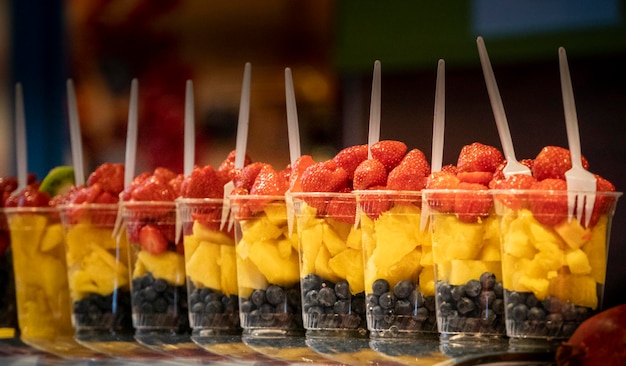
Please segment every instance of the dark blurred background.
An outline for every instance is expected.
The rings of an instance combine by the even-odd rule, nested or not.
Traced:
[[[183,171],[183,121],[185,80],[194,81],[198,164],[219,164],[234,147],[244,62],[252,63],[251,113],[247,151],[252,158],[282,167],[289,163],[284,88],[284,68],[292,68],[298,106],[302,151],[321,161],[348,145],[366,143],[373,61],[382,62],[382,106],[381,139],[396,139],[424,151],[430,158],[436,65],[439,58],[446,60],[446,123],[444,163],[454,163],[462,146],[476,141],[501,147],[476,50],[476,36],[484,36],[504,104],[518,158],[534,158],[544,145],[567,146],[556,49],[562,45],[567,50],[577,107],[583,155],[589,160],[591,170],[612,181],[620,192],[626,190],[626,0],[523,0],[512,2],[481,0],[426,3],[406,0],[387,2],[368,0],[269,0],[213,1],[191,0],[0,0],[0,175],[14,175],[13,84],[23,83],[27,125],[29,170],[42,177],[54,166],[70,163],[65,79],[73,78],[77,91],[87,173],[104,161],[123,162],[130,82],[137,77],[140,93],[138,172],[160,166]],[[605,307],[626,302],[626,204],[620,201],[613,225]]]

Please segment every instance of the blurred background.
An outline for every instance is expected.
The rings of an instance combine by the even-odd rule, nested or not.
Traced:
[[[183,126],[185,81],[194,80],[195,96],[197,163],[218,165],[234,147],[244,63],[252,63],[250,127],[247,152],[253,159],[283,167],[289,162],[284,84],[284,67],[292,68],[299,116],[302,152],[324,160],[346,146],[366,143],[373,62],[382,62],[382,100],[381,139],[398,139],[430,156],[436,68],[438,58],[446,60],[446,122],[444,164],[454,164],[462,146],[476,141],[501,147],[476,49],[476,36],[484,36],[507,114],[518,158],[534,158],[544,145],[567,146],[556,49],[561,46],[567,49],[580,126],[583,152],[592,171],[612,181],[620,192],[626,190],[626,0],[523,0],[512,2],[484,0],[427,3],[414,1],[332,0],[211,0],[0,0],[0,175],[16,175],[13,120],[14,86],[17,81],[23,84],[27,130],[29,170],[41,178],[55,165],[71,164],[67,113],[66,80],[72,77],[77,93],[87,173],[104,161],[123,162],[131,79],[139,79],[139,124],[138,173],[161,165],[181,173],[183,165]],[[620,201],[613,225],[605,307],[626,302],[626,203]]]

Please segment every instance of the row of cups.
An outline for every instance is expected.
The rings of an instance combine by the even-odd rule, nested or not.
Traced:
[[[475,339],[506,336],[517,339],[566,339],[580,323],[601,309],[611,223],[619,193],[597,192],[595,218],[587,227],[551,208],[565,199],[568,192],[488,191],[425,190],[421,192],[381,191],[357,191],[350,193],[290,193],[285,196],[232,196],[228,199],[180,199],[174,202],[126,202],[122,204],[63,205],[55,208],[4,208],[11,239],[20,335],[24,342],[46,350],[66,337],[95,342],[131,339],[139,334],[188,334],[201,346],[213,336],[243,334],[251,337],[302,335],[309,337],[336,335],[352,337],[415,337],[438,334],[441,339]],[[123,216],[122,231],[114,233],[119,213]]]

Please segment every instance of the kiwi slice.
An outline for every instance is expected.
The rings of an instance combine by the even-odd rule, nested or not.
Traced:
[[[52,197],[67,192],[75,183],[75,177],[74,168],[71,166],[58,166],[51,170],[42,181],[39,190],[48,193]]]

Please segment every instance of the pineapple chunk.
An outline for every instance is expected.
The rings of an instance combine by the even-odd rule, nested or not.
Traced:
[[[569,222],[566,220],[560,224],[555,226],[554,229],[565,242],[571,249],[578,249],[591,239],[591,230],[582,226],[576,218],[574,218]]]
[[[40,247],[40,251],[45,252],[50,251],[63,244],[64,240],[63,233],[63,229],[61,224],[52,224],[47,227],[43,236],[41,240]],[[111,236],[109,230],[109,239]]]
[[[331,226],[325,223],[322,227],[322,240],[324,244],[328,250],[331,256],[335,256],[336,255],[347,248],[346,242],[335,232]]]
[[[188,263],[190,259],[193,255],[199,246],[201,241],[200,240],[197,236],[193,235],[187,235],[183,237],[183,241],[185,258],[186,262]]]
[[[330,268],[341,278],[345,279],[349,282],[352,295],[364,291],[364,277],[363,260],[361,251],[352,248],[348,248],[330,259],[329,264]]]
[[[196,249],[190,257],[186,264],[186,272],[189,277],[196,287],[208,287],[217,290],[222,290],[221,283],[221,272],[218,262],[221,258],[221,246],[222,245],[206,241],[201,241]]]
[[[501,261],[501,248],[499,236],[495,238],[486,238],[483,243],[483,247],[477,257],[478,260],[487,261]]]
[[[237,276],[239,296],[244,298],[249,297],[254,289],[264,289],[268,287],[268,282],[264,275],[259,270],[255,264],[248,258],[243,260],[241,257],[237,257]]]
[[[35,283],[39,283],[42,287],[48,298],[58,298],[60,291],[68,287],[67,268],[64,262],[53,257],[45,255],[38,258],[38,262],[36,264],[38,270],[34,271],[39,278]]]
[[[261,241],[253,243],[249,249],[249,257],[251,260],[270,283],[282,286],[289,286],[299,281],[299,276],[298,255],[293,251],[290,257],[285,259],[280,257],[275,240],[270,241]]]
[[[478,223],[467,223],[459,221],[454,215],[435,215],[435,221],[432,223],[433,227],[432,240],[435,247],[434,256],[434,260],[437,262],[456,259],[462,260],[469,259],[475,259],[480,251],[482,246],[482,238],[484,231],[482,224]]]
[[[305,229],[301,229],[300,234],[301,264],[301,270],[304,275],[315,272],[315,262],[323,243],[322,239],[323,235],[323,228],[321,224],[309,227]]]
[[[278,227],[287,225],[287,208],[286,204],[282,203],[272,203],[265,205],[263,210],[267,216],[268,220],[274,225]]]
[[[195,237],[200,241],[206,241],[219,244],[232,244],[234,239],[221,231],[214,230],[209,228],[200,222],[195,220],[192,227],[192,232]]]
[[[544,251],[538,252],[532,260],[532,262],[536,263],[539,267],[543,269],[544,276],[548,271],[558,270],[566,264],[565,253],[559,249],[553,252],[548,251]]]
[[[425,267],[426,266],[431,266],[434,264],[433,259],[432,246],[423,246],[422,249],[422,255],[420,259],[420,265]]]
[[[386,268],[386,274],[383,278],[387,279],[391,287],[403,280],[417,281],[418,276],[421,270],[420,262],[422,254],[421,248],[418,247],[404,256],[400,260],[390,267]]]
[[[314,262],[315,266],[313,272],[309,272],[305,274],[312,273],[316,274],[322,278],[334,282],[341,280],[341,278],[330,268],[329,263],[331,256],[327,248],[323,246],[320,249]]]
[[[282,234],[282,229],[271,222],[266,215],[255,220],[253,220],[243,223],[241,227],[242,233],[242,239],[248,242],[252,243],[265,240],[274,239],[279,238]]]
[[[449,281],[451,285],[463,285],[472,279],[480,279],[481,274],[485,272],[494,273],[497,279],[502,278],[501,266],[500,262],[488,262],[476,260],[452,260],[451,263]]]
[[[232,245],[220,245],[221,249],[220,257],[217,264],[220,266],[221,274],[221,280],[220,280],[222,292],[226,295],[234,295],[238,294],[237,268],[236,263],[236,255],[235,246],[231,244]]]
[[[371,255],[374,264],[379,268],[388,268],[394,265],[402,258],[417,247],[419,245],[416,234],[419,230],[419,220],[413,219],[409,216],[401,214],[410,206],[399,205],[395,207],[379,216],[375,223],[376,241],[377,239],[376,247]]]
[[[528,289],[533,292],[537,299],[541,301],[541,300],[545,299],[548,294],[549,290],[549,286],[550,282],[544,278],[536,278],[525,276],[521,276],[519,279],[519,285],[523,286],[523,287]]]
[[[550,281],[549,292],[552,295],[556,296],[563,301],[570,301],[577,305],[596,309],[598,305],[597,284],[591,276],[587,275],[565,274],[563,273]]]
[[[587,255],[580,249],[568,251],[565,256],[567,264],[569,268],[571,273],[576,274],[590,274],[592,269],[589,262]]]
[[[607,258],[607,245],[606,241],[607,237],[607,224],[608,220],[607,216],[603,215],[600,218],[597,224],[592,228],[590,241],[585,244],[582,247],[583,252],[587,255],[589,263],[591,267],[591,275],[597,283],[604,284],[606,276]]]
[[[346,245],[347,247],[359,250],[363,249],[362,248],[362,241],[363,235],[361,230],[352,228],[349,233],[346,240]]]
[[[278,252],[280,257],[284,259],[290,257],[293,250],[292,249],[292,244],[291,240],[287,239],[279,239],[277,243]]]
[[[434,268],[432,266],[428,266],[423,268],[419,275],[419,288],[424,296],[434,296],[435,294]]]
[[[512,230],[504,234],[503,239],[503,244],[502,249],[504,253],[509,254],[518,258],[525,258],[529,259],[533,258],[537,251],[531,242],[529,237],[525,231],[518,231]]]
[[[155,278],[161,278],[165,280],[169,283],[178,286],[185,284],[185,264],[184,257],[177,253],[168,251],[155,256],[145,251],[139,251],[137,257],[137,261],[142,263],[145,269],[145,272],[151,272]]]

